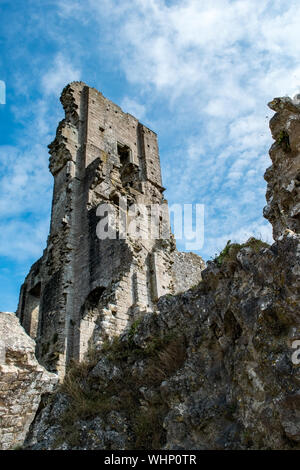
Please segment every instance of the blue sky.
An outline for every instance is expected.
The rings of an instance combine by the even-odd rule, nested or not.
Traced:
[[[49,218],[53,179],[48,171],[47,145],[53,140],[57,124],[64,115],[58,98],[62,89],[71,80],[82,80],[93,86],[158,133],[164,186],[169,203],[205,203],[205,242],[200,254],[207,260],[222,248],[228,239],[242,242],[252,235],[271,241],[271,227],[262,217],[266,186],[262,174],[270,164],[268,149],[271,143],[268,122],[273,113],[265,105],[275,96],[293,95],[300,91],[300,4],[298,0],[240,0],[183,0],[179,1],[155,0],[58,0],[0,1],[0,80],[5,81],[7,89],[6,104],[0,106],[1,141],[0,146],[0,310],[12,311],[16,309],[19,287],[31,264],[43,253],[49,228]]]

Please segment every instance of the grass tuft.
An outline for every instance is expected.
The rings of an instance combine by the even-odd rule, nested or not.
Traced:
[[[122,365],[122,372],[118,378],[111,378],[105,385],[102,378],[91,376],[90,372],[94,366],[95,359],[93,356],[93,361],[73,362],[61,387],[61,391],[69,397],[69,406],[60,419],[62,432],[56,444],[67,442],[73,447],[79,446],[82,438],[78,430],[78,420],[89,420],[100,416],[105,426],[109,413],[114,410],[124,414],[129,421],[133,436],[128,446],[133,449],[160,449],[165,443],[165,432],[163,428],[163,421],[168,409],[160,393],[159,388],[160,383],[174,374],[182,365],[186,357],[186,343],[182,335],[170,334],[163,337],[153,337],[144,348],[139,348],[134,344],[133,337],[137,323],[128,335],[128,341],[122,341],[118,338],[104,343],[100,352],[101,356],[105,357],[118,366]],[[147,361],[142,374],[132,375],[130,364],[139,357]],[[155,402],[146,402],[140,390],[142,386],[156,389]]]
[[[252,237],[243,244],[231,243],[231,240],[228,240],[226,246],[214,260],[219,266],[226,262],[236,262],[236,257],[239,251],[243,248],[249,247],[257,253],[263,248],[268,248],[271,246],[262,240]]]

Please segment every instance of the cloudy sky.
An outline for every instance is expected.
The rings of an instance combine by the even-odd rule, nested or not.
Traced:
[[[52,178],[48,170],[47,146],[53,139],[58,121],[63,118],[59,97],[62,88],[70,81],[81,80],[94,87],[158,133],[164,186],[169,203],[205,203],[205,242],[200,254],[206,259],[213,257],[229,239],[242,242],[252,235],[271,241],[270,225],[262,217],[266,184],[262,176],[269,164],[268,149],[271,143],[268,122],[272,114],[266,103],[276,96],[293,95],[300,91],[300,0],[115,0],[18,0],[12,1],[0,0],[0,79],[6,83],[6,105],[0,105],[1,140],[0,145],[0,310],[15,311],[19,287],[31,264],[43,253],[49,228],[49,217],[52,192]],[[182,240],[177,247],[185,249]]]

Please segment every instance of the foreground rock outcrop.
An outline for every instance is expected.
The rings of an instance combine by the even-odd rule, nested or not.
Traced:
[[[299,176],[300,106],[289,98],[278,98],[269,104],[277,112],[270,122],[275,142],[270,151],[272,163],[265,176],[268,182],[267,203],[264,214],[272,223],[275,242],[272,246],[252,238],[242,245],[228,243],[219,256],[202,271],[202,280],[193,288],[181,294],[161,297],[156,312],[146,314],[132,324],[130,330],[115,339],[104,341],[100,352],[90,348],[88,360],[72,365],[61,388],[55,395],[44,397],[44,406],[37,415],[26,440],[25,447],[33,449],[252,449],[300,449],[300,380],[299,355],[294,346],[300,338],[300,241],[299,226],[300,182]]]
[[[268,183],[266,198],[268,203],[264,210],[264,216],[270,221],[273,226],[273,234],[275,239],[284,233],[285,230],[289,230],[299,233],[300,229],[300,202],[299,198],[300,176],[300,126],[299,113],[300,107],[298,98],[292,100],[287,97],[282,98],[276,98],[269,103],[269,107],[276,112],[270,121],[270,127],[272,135],[275,141],[271,148],[269,153],[272,160],[272,166],[268,168],[265,174],[265,178]]]
[[[35,357],[35,342],[25,332],[21,326],[17,317],[12,313],[4,313],[0,312],[0,449],[4,450],[14,448],[22,445],[27,432],[31,423],[34,418],[39,405],[42,393],[51,392],[57,383],[57,375],[47,372],[37,361]]]
[[[299,335],[299,236],[289,235],[269,248],[252,239],[239,249],[233,245],[222,260],[213,261],[203,273],[203,281],[195,288],[181,295],[163,297],[159,303],[159,313],[146,315],[127,335],[104,348],[101,357],[73,367],[68,374],[61,392],[57,394],[37,417],[26,444],[31,448],[42,449],[48,448],[119,449],[143,448],[192,449],[281,449],[300,448],[300,432],[299,395],[300,369],[292,361],[292,343]]]

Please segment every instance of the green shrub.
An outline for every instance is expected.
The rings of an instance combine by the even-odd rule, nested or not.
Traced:
[[[236,261],[236,257],[239,251],[243,248],[249,247],[257,253],[263,248],[268,248],[270,245],[262,240],[251,237],[248,241],[243,244],[231,243],[231,240],[228,240],[225,248],[221,251],[219,255],[215,257],[214,261],[220,266],[225,262],[232,262]]]

